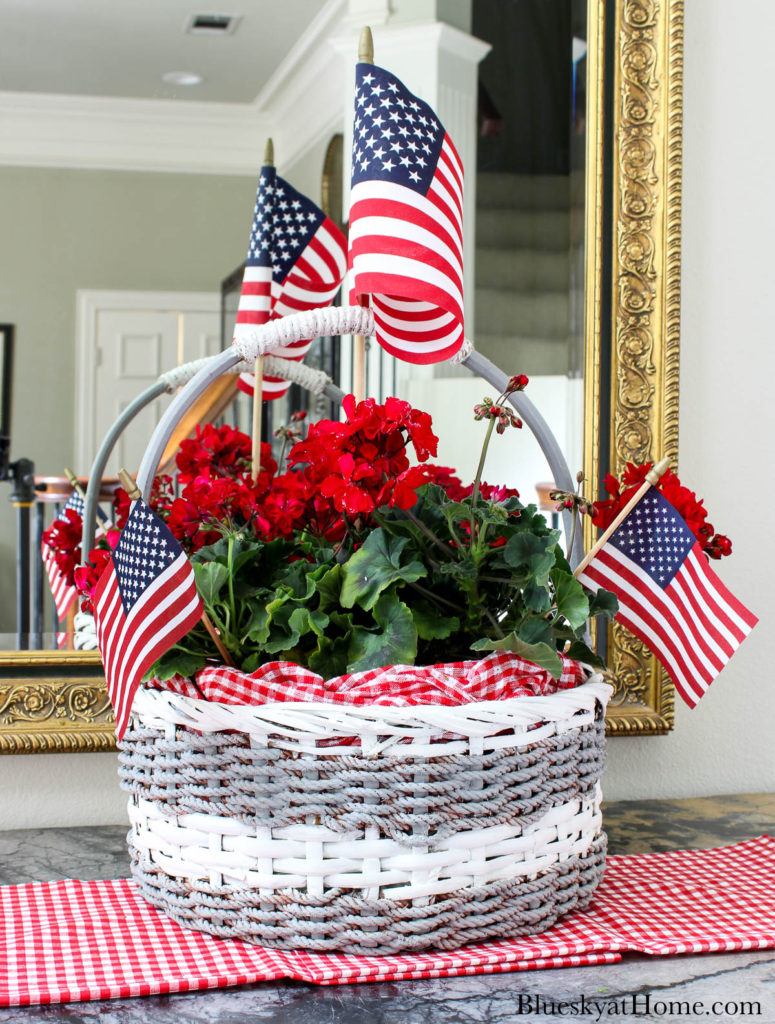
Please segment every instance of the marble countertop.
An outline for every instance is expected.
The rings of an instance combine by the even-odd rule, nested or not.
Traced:
[[[702,1016],[709,1020],[755,1020],[763,1024],[775,1024],[775,949],[755,952],[657,958],[629,955],[619,964],[485,976],[319,987],[292,981],[270,982],[208,992],[25,1008],[0,1009],[0,1024],[54,1024],[250,1024],[393,1024],[508,1024],[557,1020],[569,1024],[601,1020],[695,1022]],[[610,853],[638,853],[725,845],[775,831],[775,793],[680,800],[625,801],[605,806],[604,813]],[[66,878],[99,879],[127,877],[126,826],[0,831],[0,885]],[[760,1013],[716,1015],[709,1008],[718,1003],[759,1002]],[[675,1006],[703,1003],[703,1012],[684,1016]],[[587,1013],[575,1013],[568,1005],[585,997]],[[628,1008],[624,1017],[614,1009],[614,1004]]]

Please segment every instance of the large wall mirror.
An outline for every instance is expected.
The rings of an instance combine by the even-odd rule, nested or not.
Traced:
[[[472,4],[467,28],[492,46],[480,67],[477,146],[476,344],[503,369],[529,373],[540,390],[559,380],[570,469],[583,468],[595,492],[607,470],[621,471],[625,462],[677,457],[683,0],[490,0]],[[1,625],[5,650],[0,652],[0,752],[112,750],[113,726],[98,654],[68,651],[16,649],[11,621]],[[597,642],[605,648],[616,692],[607,713],[612,735],[659,734],[673,727],[673,687],[647,649],[617,626]],[[213,273],[213,292],[240,257]],[[14,537],[0,537],[10,571]],[[342,15],[347,4],[328,4]]]

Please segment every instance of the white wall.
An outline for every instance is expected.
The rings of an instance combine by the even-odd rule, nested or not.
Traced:
[[[680,473],[705,500],[716,528],[731,535],[736,551],[718,567],[729,587],[760,616],[761,622],[697,708],[691,712],[678,702],[675,732],[665,737],[612,740],[604,789],[609,800],[775,790],[775,758],[772,752],[775,688],[767,658],[775,601],[773,539],[775,488],[767,446],[775,427],[770,389],[775,370],[771,332],[771,243],[775,228],[770,179],[775,160],[775,137],[770,126],[770,47],[775,28],[775,6],[768,0],[748,0],[744,6],[725,0],[686,0],[686,28]],[[123,822],[123,796],[117,786],[114,755],[56,755],[0,757],[0,827]]]
[[[770,0],[686,0],[681,368],[679,457],[681,478],[703,497],[715,527],[733,538],[734,554],[719,564],[719,573],[735,594],[760,616],[760,623],[693,712],[678,701],[675,731],[666,737],[615,740],[610,743],[604,793],[610,798],[681,796],[775,790],[774,732],[775,688],[768,659],[775,608],[773,573],[775,487],[769,445],[775,431],[771,384],[774,375],[771,242],[775,231],[772,191],[775,139],[771,127],[771,49],[775,23],[775,7]]]

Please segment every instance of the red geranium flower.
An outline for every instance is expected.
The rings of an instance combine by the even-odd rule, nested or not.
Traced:
[[[684,519],[708,557],[718,558],[731,553],[731,543],[728,538],[715,534],[713,526],[707,522],[708,513],[701,499],[681,483],[676,474],[669,469],[661,478],[657,485],[659,489]],[[610,525],[641,485],[652,466],[651,462],[638,466],[627,462],[621,483],[610,473],[606,475],[604,483],[605,490],[612,497],[594,503],[591,518],[595,526],[604,529]]]

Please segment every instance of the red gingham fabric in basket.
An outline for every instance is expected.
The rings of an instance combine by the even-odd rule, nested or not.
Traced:
[[[347,674],[327,680],[310,670],[290,662],[269,662],[251,674],[223,666],[207,667],[196,674],[196,685],[179,677],[155,685],[193,696],[229,704],[260,704],[278,701],[315,701],[344,705],[371,704],[395,706],[412,706],[422,704],[453,705],[523,696],[540,696],[577,686],[585,680],[584,672],[579,664],[562,656],[563,669],[559,680],[554,680],[549,673],[513,654],[494,652],[482,659],[428,666],[396,665]]]
[[[440,977],[616,962],[626,950],[657,955],[775,947],[775,840],[765,837],[721,849],[609,858],[605,877],[588,911],[571,915],[537,937],[477,945],[456,952],[374,957],[286,952],[211,937],[182,928],[141,900],[131,881],[37,883],[0,888],[0,910],[5,947],[0,940],[0,1005],[23,1005],[187,991],[283,978],[325,984]]]

